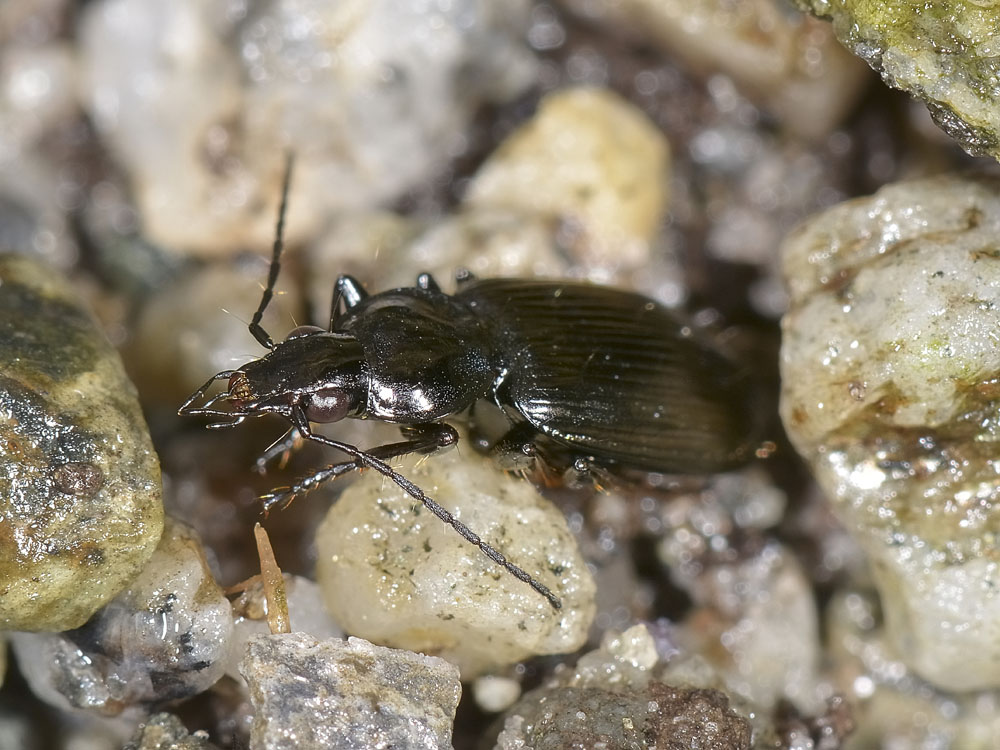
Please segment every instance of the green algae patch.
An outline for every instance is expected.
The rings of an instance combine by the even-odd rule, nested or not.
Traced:
[[[1000,6],[984,1],[974,2],[877,2],[870,0],[798,0],[800,5],[818,16],[829,18],[840,41],[882,75],[888,85],[907,91],[925,103],[936,122],[970,153],[1000,158]]]

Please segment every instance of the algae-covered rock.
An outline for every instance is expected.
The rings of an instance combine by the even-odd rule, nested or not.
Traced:
[[[64,630],[82,625],[95,611],[118,593],[141,569],[157,545],[163,526],[159,465],[135,393],[118,356],[65,281],[48,268],[20,255],[0,255],[0,630]]]
[[[923,3],[895,0],[872,2],[865,0],[797,0],[800,4],[817,15],[831,19],[838,38],[881,75],[887,84],[904,90],[924,101],[935,121],[970,153],[1000,158],[1000,89],[997,85],[1000,69],[997,40],[1000,36],[1000,14],[994,3],[969,0]]]

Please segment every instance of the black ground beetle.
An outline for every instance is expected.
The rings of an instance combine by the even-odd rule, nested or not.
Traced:
[[[258,466],[291,449],[300,437],[338,449],[352,457],[263,497],[267,510],[352,470],[368,467],[385,475],[512,575],[532,586],[557,609],[561,604],[553,594],[386,463],[392,457],[440,449],[458,441],[456,429],[438,420],[469,410],[481,398],[494,402],[508,417],[509,431],[496,445],[498,450],[538,455],[549,468],[602,473],[634,470],[675,474],[706,474],[735,467],[752,454],[750,398],[744,373],[665,307],[634,293],[576,282],[512,279],[479,280],[459,272],[457,294],[444,294],[429,274],[420,274],[416,286],[369,295],[355,279],[341,275],[336,284],[328,330],[309,325],[294,329],[283,342],[275,343],[260,325],[280,270],[284,222],[292,164],[289,158],[267,284],[248,330],[270,353],[236,369],[217,373],[186,401],[178,413],[232,418],[211,427],[233,427],[247,418],[276,413],[291,422],[290,430],[264,452]],[[334,422],[348,417],[376,419],[401,425],[404,441],[366,450],[314,433],[309,424]],[[196,406],[216,380],[228,380],[228,390]]]

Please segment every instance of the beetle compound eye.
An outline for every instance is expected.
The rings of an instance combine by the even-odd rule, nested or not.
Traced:
[[[319,389],[310,395],[305,411],[309,421],[320,423],[328,423],[338,421],[346,417],[350,409],[350,400],[346,392],[340,389],[333,388]]]
[[[314,333],[318,332],[322,332],[326,329],[317,326],[309,325],[303,325],[295,328],[288,334],[285,340],[287,341]]]

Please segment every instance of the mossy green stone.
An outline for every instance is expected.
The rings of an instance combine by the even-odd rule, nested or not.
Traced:
[[[0,253],[0,630],[63,630],[80,626],[139,572],[154,550],[164,528],[159,465],[135,392],[116,353],[66,281],[49,268],[25,256]]]
[[[877,70],[889,85],[905,90],[925,102],[936,122],[970,153],[1000,158],[1000,7],[981,2],[931,0],[927,2],[868,0],[797,0],[803,7],[819,16],[831,19],[838,39]]]

